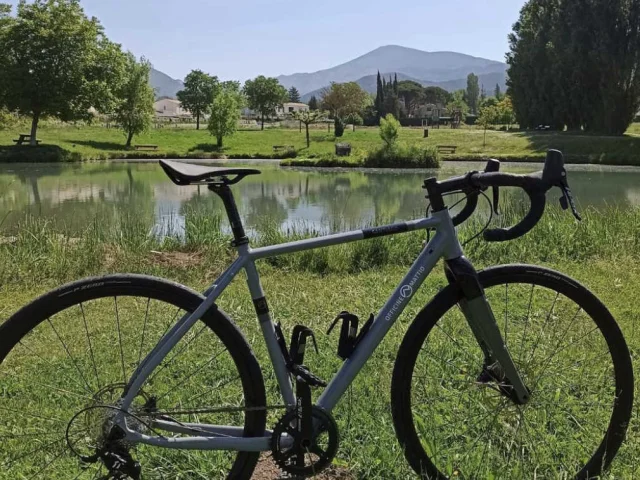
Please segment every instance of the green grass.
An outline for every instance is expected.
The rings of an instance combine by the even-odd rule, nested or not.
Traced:
[[[163,240],[150,235],[145,222],[134,214],[114,221],[95,219],[80,236],[71,237],[50,222],[24,217],[16,238],[0,243],[0,321],[23,305],[62,282],[89,275],[123,271],[165,276],[201,290],[213,281],[233,257],[224,234],[220,233],[218,220],[195,209],[186,213],[185,242],[175,235]],[[335,356],[337,337],[320,335],[338,312],[346,308],[364,318],[379,309],[421,247],[423,235],[407,234],[289,256],[259,263],[263,283],[275,320],[281,322],[287,335],[296,323],[306,324],[317,332],[320,354],[309,352],[306,363],[319,375],[328,379],[342,364]],[[541,263],[569,274],[592,289],[611,310],[621,326],[635,360],[640,349],[640,333],[635,326],[640,313],[633,302],[640,287],[640,209],[606,209],[602,211],[586,209],[584,223],[576,224],[568,213],[550,209],[536,229],[522,239],[506,244],[471,243],[466,253],[478,267],[509,262]],[[415,314],[446,283],[440,267],[436,269],[357,379],[350,393],[335,411],[343,440],[337,462],[359,479],[413,478],[392,429],[389,400],[391,374],[398,346]],[[11,372],[27,373],[40,381],[22,384],[4,376],[1,397],[38,399],[53,381],[70,391],[82,391],[82,385],[68,383],[75,370],[51,330],[34,338],[38,353],[54,363],[45,363],[24,350],[12,359]],[[176,363],[165,370],[154,385],[156,392],[177,401],[180,395],[191,396],[203,391],[201,386],[224,377],[228,366],[221,362],[215,371],[198,374],[191,383],[173,388],[190,365],[201,365],[219,347],[211,336],[195,337],[196,331],[182,342],[193,341]],[[274,377],[267,373],[268,359],[242,275],[230,287],[219,302],[246,334],[264,368],[269,399],[276,402]],[[94,347],[98,362],[112,366],[103,382],[119,382],[121,372],[112,298],[86,307],[92,331],[101,341]],[[178,470],[191,478],[220,478],[223,474],[213,468],[224,459],[167,452],[154,453],[143,449],[139,457],[160,476],[178,478]],[[637,452],[640,445],[636,408],[629,435],[607,479],[632,478],[638,474]],[[119,305],[126,355],[135,362],[144,307],[127,301]],[[431,379],[425,394],[441,393],[430,411],[444,413],[445,400],[455,393],[454,376]],[[473,478],[503,478],[505,457],[493,457],[498,450],[491,450]],[[150,348],[172,316],[154,303],[145,348]],[[265,244],[314,235],[310,230],[284,233],[265,224],[256,243]],[[546,442],[564,442],[569,452],[579,451],[582,444],[593,439],[576,439],[572,432],[558,431],[544,438]],[[62,415],[64,403],[51,403],[66,397],[54,396],[37,404],[43,413]],[[438,355],[450,354],[453,362],[461,351],[440,335],[436,343]],[[59,333],[66,339],[83,339],[83,331],[70,326]],[[87,349],[79,342],[69,344],[73,355],[88,361]],[[239,387],[233,383],[221,387],[217,393],[234,397]],[[461,238],[468,238],[481,225],[479,221],[462,229]],[[59,329],[70,324],[65,316],[52,320]],[[18,442],[5,442],[4,452],[18,451]],[[504,213],[504,223],[520,212],[515,208]],[[448,421],[461,421],[470,413],[458,413]],[[418,428],[437,429],[438,419]],[[557,461],[542,452],[541,464]],[[571,359],[585,352],[578,349],[568,352]],[[518,471],[509,478],[533,478]],[[275,413],[269,416],[270,427],[278,419]],[[2,429],[21,426],[14,420]],[[451,445],[466,445],[460,437]],[[69,313],[69,318],[79,319],[77,311]],[[68,478],[64,474],[42,478]]]
[[[65,150],[67,159],[96,160],[114,158],[144,158],[148,157],[191,158],[273,158],[293,156],[298,160],[310,159],[304,165],[337,165],[333,157],[335,137],[322,128],[312,129],[310,147],[306,148],[305,135],[294,129],[241,130],[225,141],[225,147],[219,151],[214,145],[215,141],[207,131],[168,127],[151,131],[134,139],[134,144],[155,144],[159,146],[158,152],[130,151],[124,148],[124,136],[121,131],[97,126],[76,126],[45,123],[39,131],[39,137],[45,145],[59,147]],[[429,139],[422,139],[422,129],[403,128],[400,133],[400,142],[408,146],[458,145],[457,154],[443,158],[470,160],[491,157],[520,161],[540,161],[549,148],[558,148],[566,153],[568,161],[576,163],[594,163],[628,165],[640,165],[640,124],[633,124],[626,135],[621,137],[606,137],[569,133],[488,131],[485,147],[482,129],[465,127],[455,131],[448,128],[430,129]],[[340,166],[347,166],[351,163],[358,164],[367,153],[380,147],[381,143],[377,128],[359,128],[354,132],[347,130],[339,141],[352,143],[354,156],[340,159]],[[16,129],[9,131],[0,131],[0,159],[15,155],[12,140],[20,132]],[[295,151],[274,154],[273,145],[292,145]]]

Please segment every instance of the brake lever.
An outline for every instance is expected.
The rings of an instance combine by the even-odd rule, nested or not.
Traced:
[[[493,207],[492,207],[495,214],[496,215],[500,215],[499,208],[499,199],[500,195],[499,192],[499,188],[498,186],[494,186],[493,188],[492,186],[493,192]]]
[[[567,210],[570,206],[572,212],[574,216],[578,221],[582,220],[581,216],[578,211],[573,198],[572,193],[570,189],[566,180],[561,183],[560,188],[562,190],[563,196],[559,199],[562,209]]]

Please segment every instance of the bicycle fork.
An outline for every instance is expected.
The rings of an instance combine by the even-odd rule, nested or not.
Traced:
[[[445,273],[450,283],[459,285],[465,297],[458,303],[485,357],[485,362],[483,376],[498,382],[500,391],[518,404],[527,404],[530,394],[510,354],[501,334],[496,320],[479,280],[477,272],[469,260],[463,256],[458,258],[446,261]]]

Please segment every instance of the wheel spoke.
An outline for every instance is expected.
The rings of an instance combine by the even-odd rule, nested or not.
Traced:
[[[77,363],[71,354],[66,344],[61,337],[58,332],[53,325],[50,318],[46,320],[53,330],[56,336],[62,345],[68,357],[69,358],[82,379],[86,387],[86,391],[91,394],[91,388],[84,375],[80,369]]]
[[[82,301],[79,305],[83,318],[83,322],[90,353],[92,363],[96,379],[97,385],[100,385],[100,381],[96,364],[92,345],[88,329],[88,326]]]
[[[531,289],[529,297],[527,314],[525,323],[524,332],[521,342],[520,347],[520,351],[518,360],[518,364],[522,366],[522,356],[524,352],[524,347],[526,340],[528,329],[530,321],[532,304],[535,285],[531,283]]]
[[[157,401],[164,398],[175,390],[184,385],[192,378],[214,362],[219,356],[228,350],[225,348],[219,352],[206,362],[204,362],[190,373],[190,374],[181,379],[178,383],[171,386],[167,388],[167,392],[157,397]]]
[[[117,296],[114,296],[114,302],[116,318],[116,323],[118,336],[118,340],[120,353],[122,371],[123,379],[123,383],[125,384],[127,383],[127,379],[122,341],[122,337],[120,323],[119,312],[117,300]]]
[[[142,359],[142,355],[144,342],[146,333],[150,304],[151,298],[148,298],[146,307],[144,323],[142,329],[140,345],[137,364],[136,369],[139,367]]]

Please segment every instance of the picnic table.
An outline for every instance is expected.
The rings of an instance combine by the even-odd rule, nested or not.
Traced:
[[[30,143],[31,139],[31,135],[29,134],[19,134],[19,138],[18,139],[14,139],[13,142],[17,145],[22,145],[26,143]],[[38,144],[41,142],[37,139],[36,144]]]
[[[134,146],[135,150],[156,150],[158,149],[158,145],[144,144],[139,144],[141,145],[136,145]]]

